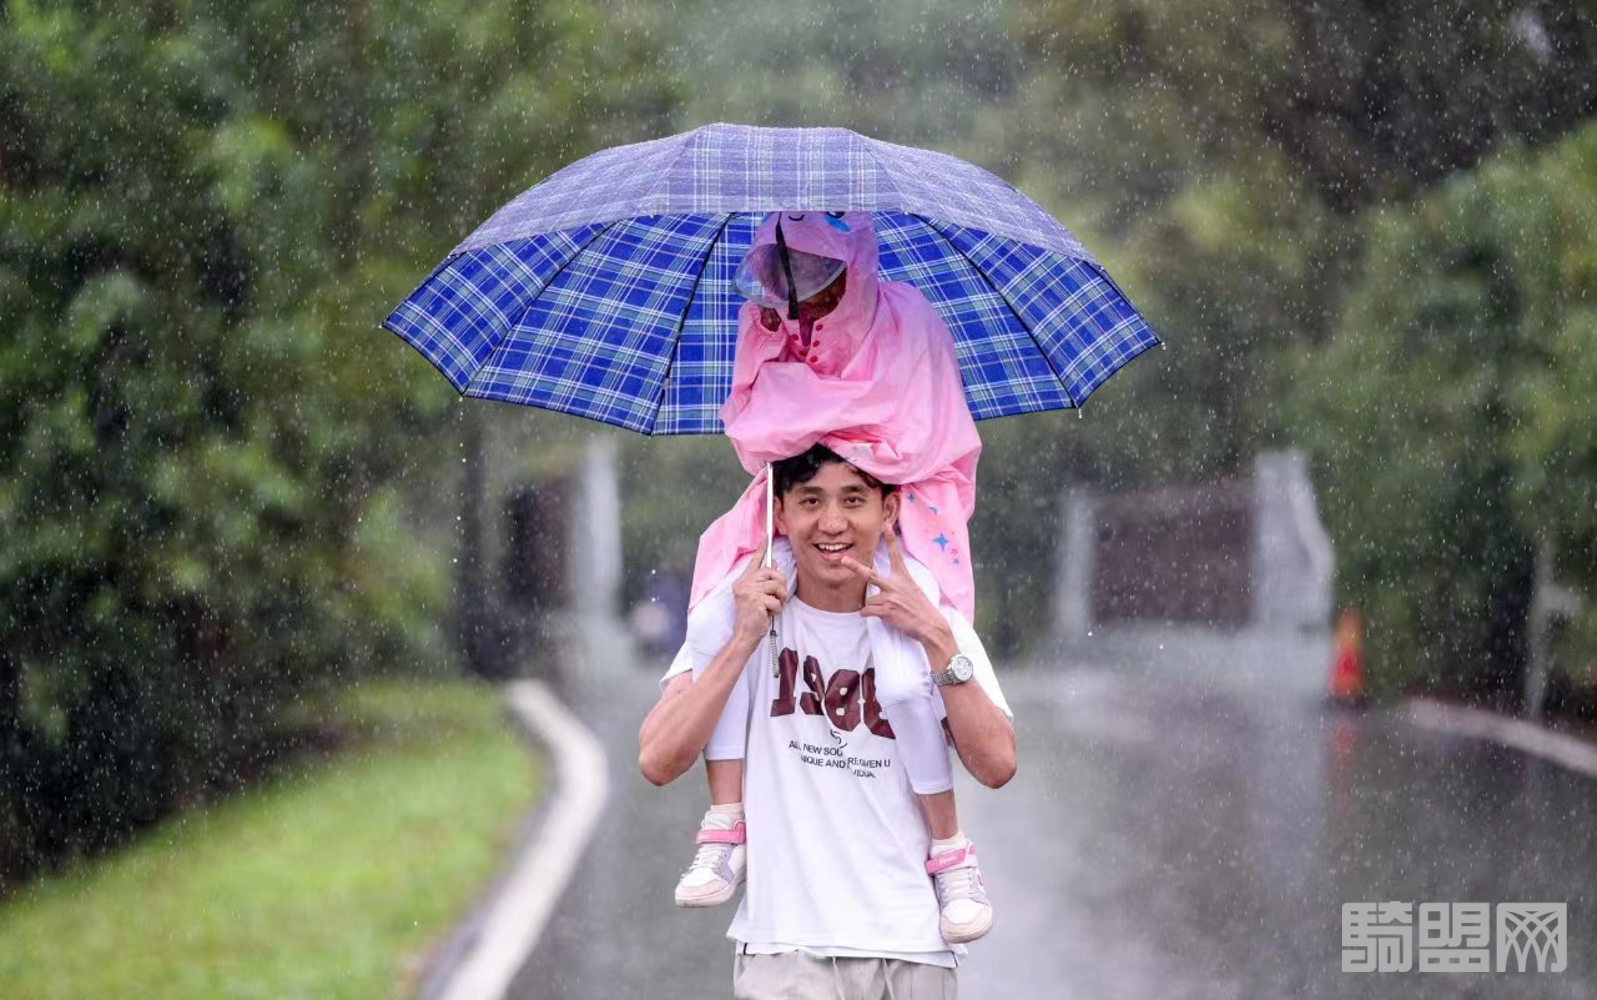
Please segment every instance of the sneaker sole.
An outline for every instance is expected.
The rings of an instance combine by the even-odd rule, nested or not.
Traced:
[[[971,942],[985,936],[991,929],[993,921],[993,916],[990,910],[984,918],[969,925],[965,925],[962,930],[953,930],[951,925],[944,921],[940,920],[940,930],[945,941],[951,944],[962,944]]]
[[[685,897],[679,894],[674,897],[677,907],[692,908],[698,908],[718,906],[728,901],[735,893],[744,880],[741,874],[732,883],[712,894],[700,896]]]

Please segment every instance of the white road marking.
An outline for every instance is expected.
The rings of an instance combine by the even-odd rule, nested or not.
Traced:
[[[1578,738],[1550,730],[1526,720],[1507,717],[1493,712],[1450,705],[1426,699],[1412,699],[1409,703],[1409,713],[1412,720],[1421,726],[1435,730],[1486,739],[1555,763],[1584,776],[1597,777],[1597,748]]]
[[[608,797],[607,759],[599,741],[540,680],[519,680],[506,685],[508,701],[521,720],[549,749],[554,765],[554,799],[532,841],[526,846],[483,919],[481,929],[442,994],[442,1000],[500,1000],[530,955],[555,906],[579,864]]]

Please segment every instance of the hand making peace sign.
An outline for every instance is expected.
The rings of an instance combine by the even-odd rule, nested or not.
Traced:
[[[950,631],[947,620],[912,577],[906,565],[896,531],[890,527],[883,534],[890,562],[889,576],[885,576],[847,556],[841,561],[870,585],[879,589],[876,594],[869,593],[860,614],[867,617],[878,617],[910,637],[923,643],[946,637]]]

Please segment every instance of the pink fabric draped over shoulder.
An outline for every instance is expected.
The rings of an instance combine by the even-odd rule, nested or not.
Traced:
[[[975,594],[968,540],[968,521],[975,505],[975,479],[981,443],[965,399],[951,332],[931,304],[913,285],[878,281],[877,246],[869,212],[828,218],[826,213],[783,213],[783,232],[790,247],[847,261],[847,289],[834,311],[815,323],[808,348],[801,341],[799,325],[778,309],[778,329],[766,329],[756,305],[746,302],[740,314],[733,388],[720,414],[741,463],[756,478],[734,506],[701,535],[690,602],[695,606],[744,554],[764,544],[765,465],[821,443],[872,476],[902,487],[900,529],[906,551],[932,571],[946,601],[973,622]],[[756,235],[755,245],[774,239],[774,215]]]

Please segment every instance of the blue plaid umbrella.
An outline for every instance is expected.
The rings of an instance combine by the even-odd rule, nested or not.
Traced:
[[[720,433],[719,409],[730,389],[740,299],[731,280],[762,219],[769,211],[873,210],[883,280],[912,282],[935,305],[954,334],[967,399],[975,419],[1078,406],[1113,372],[1158,341],[1147,324],[1082,244],[1034,202],[989,172],[949,155],[882,142],[840,128],[784,129],[715,124],[670,137],[605,150],[568,165],[503,207],[452,252],[383,323],[440,368],[461,394],[539,406],[654,435]]]

